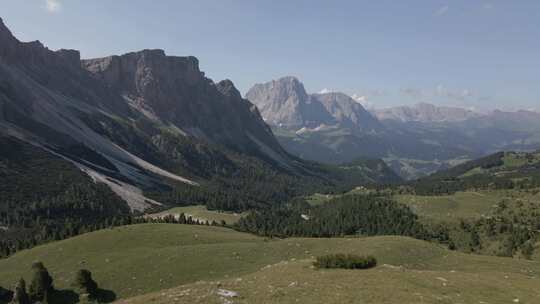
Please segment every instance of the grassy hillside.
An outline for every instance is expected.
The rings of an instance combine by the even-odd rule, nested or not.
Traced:
[[[431,180],[452,179],[465,179],[481,175],[485,177],[496,177],[500,178],[505,177],[528,177],[540,171],[540,152],[529,153],[523,152],[500,152],[482,158],[464,163],[443,171],[438,172],[427,178]]]
[[[76,269],[89,268],[102,288],[114,291],[119,298],[141,295],[188,284],[183,290],[189,289],[188,296],[181,301],[191,303],[212,303],[221,299],[210,299],[207,290],[216,290],[216,281],[222,282],[224,288],[241,292],[240,302],[250,303],[260,300],[264,303],[281,302],[294,302],[297,298],[303,302],[318,299],[339,304],[365,293],[372,303],[392,303],[392,295],[387,293],[385,282],[394,282],[400,291],[395,297],[407,294],[411,304],[415,293],[423,294],[426,300],[436,296],[457,298],[456,292],[468,296],[462,299],[484,299],[489,303],[503,295],[503,288],[510,291],[500,298],[508,302],[518,297],[525,303],[533,303],[539,294],[532,286],[540,284],[540,263],[511,259],[468,255],[449,251],[437,245],[409,238],[391,237],[315,239],[295,238],[280,240],[271,240],[217,227],[164,224],[144,224],[99,231],[22,251],[7,259],[0,260],[0,286],[11,286],[21,276],[28,279],[30,264],[37,259],[43,261],[55,279],[56,288],[69,288]],[[381,266],[369,271],[315,271],[309,267],[314,256],[336,252],[375,255]],[[156,299],[142,298],[129,303],[170,303],[169,291],[148,296]],[[331,297],[337,290],[342,287],[341,296]],[[448,281],[446,289],[438,276]],[[318,287],[322,288],[318,293],[312,293]],[[180,289],[170,293],[181,293]],[[487,292],[490,288],[498,292]]]
[[[438,221],[454,221],[460,219],[477,218],[488,215],[492,210],[496,204],[509,194],[508,191],[471,191],[457,192],[451,195],[431,196],[407,195],[397,195],[393,197],[398,202],[408,205],[413,211],[421,217]]]
[[[191,216],[194,220],[198,220],[204,222],[210,222],[214,221],[221,224],[221,221],[225,221],[226,224],[231,225],[237,222],[240,218],[247,213],[238,213],[219,211],[212,210],[208,210],[206,206],[202,205],[195,205],[193,206],[177,207],[161,212],[148,215],[149,217],[154,218],[162,218],[166,216],[171,215],[177,217],[183,213],[187,218]]]
[[[334,303],[369,303],[378,304],[411,303],[536,303],[539,298],[537,289],[538,279],[531,279],[531,273],[520,273],[496,271],[484,271],[472,272],[465,270],[418,270],[386,264],[370,270],[314,270],[311,266],[311,260],[299,260],[279,263],[265,268],[253,274],[221,281],[199,282],[126,300],[119,301],[119,303],[142,304],[152,303],[161,304],[177,302],[182,303]],[[228,292],[235,292],[235,296],[223,296]]]

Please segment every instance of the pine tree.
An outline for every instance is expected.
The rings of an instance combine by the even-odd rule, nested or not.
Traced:
[[[82,269],[77,272],[74,284],[77,289],[78,289],[80,294],[82,295],[86,294],[90,296],[90,298],[94,298],[96,295],[98,287],[97,283],[92,279],[92,275],[91,272],[85,269]]]
[[[54,289],[53,286],[53,279],[49,274],[43,263],[39,262],[35,262],[32,266],[33,274],[33,278],[29,288],[29,293],[31,301],[39,301],[43,303],[49,302],[49,297]]]
[[[21,278],[15,287],[15,290],[12,301],[11,303],[16,304],[30,304],[30,300],[26,290],[26,282]]]

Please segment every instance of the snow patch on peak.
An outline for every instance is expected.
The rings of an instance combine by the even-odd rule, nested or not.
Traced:
[[[320,94],[324,94],[333,93],[334,91],[330,89],[326,88],[323,88],[322,90],[317,93]]]

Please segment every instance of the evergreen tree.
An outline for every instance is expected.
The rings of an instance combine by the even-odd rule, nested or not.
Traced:
[[[53,279],[49,274],[43,263],[39,262],[35,262],[32,266],[33,274],[33,278],[29,288],[29,293],[31,301],[39,301],[43,303],[48,303],[51,294],[54,289],[53,286]]]
[[[30,300],[26,290],[26,282],[21,278],[17,284],[15,288],[15,290],[11,304],[30,304]]]
[[[79,294],[83,295],[85,294],[89,295],[90,298],[94,298],[96,295],[98,287],[97,283],[92,279],[92,275],[91,272],[85,269],[82,269],[77,272],[74,284],[77,289],[79,290]]]

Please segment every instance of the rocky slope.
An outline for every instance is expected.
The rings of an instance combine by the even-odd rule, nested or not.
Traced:
[[[280,145],[254,105],[242,97],[229,79],[215,83],[201,72],[196,57],[167,56],[162,50],[147,50],[102,58],[81,60],[78,51],[70,50],[51,51],[39,42],[19,42],[0,19],[0,136],[13,137],[39,148],[74,165],[97,182],[104,183],[129,204],[132,210],[143,210],[166,203],[188,203],[192,200],[212,201],[215,208],[243,209],[284,200],[307,186],[342,184],[346,174],[334,168],[303,161],[287,153]],[[363,173],[356,181],[363,182],[378,180],[380,172],[371,176]]]
[[[242,97],[229,79],[216,83],[206,77],[199,69],[198,60],[194,57],[166,56],[163,50],[144,50],[123,55],[82,61],[83,67],[112,88],[121,93],[129,105],[152,121],[175,127],[182,133],[228,146],[242,152],[251,153],[256,150],[269,149],[273,154],[287,157],[273,136],[271,131],[260,117],[256,107]]]
[[[297,78],[288,76],[266,83],[254,85],[246,94],[246,98],[255,104],[259,108],[264,119],[270,124],[288,128],[316,128],[322,126],[340,125],[341,126],[364,130],[373,130],[380,129],[381,125],[372,115],[350,97],[344,94],[340,93],[308,94],[303,85]]]

